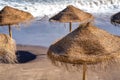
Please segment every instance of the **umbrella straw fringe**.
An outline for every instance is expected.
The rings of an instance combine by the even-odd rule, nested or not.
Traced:
[[[4,34],[0,34],[0,62],[3,63],[16,63],[17,62],[16,53],[15,55],[16,51],[16,44],[14,40],[8,36]]]
[[[118,64],[119,66],[120,62],[118,59],[109,59],[111,60],[101,62],[97,64],[91,64],[87,65],[88,71],[89,69],[97,72],[98,72],[98,68],[99,70],[100,71],[107,71],[108,68],[112,65],[117,65]],[[48,58],[49,56],[51,63],[52,61],[52,64],[56,66],[64,69],[70,71],[78,71],[78,72],[82,70],[83,65],[79,64],[75,64],[63,62],[57,61],[53,59],[56,59],[52,56],[48,55]]]

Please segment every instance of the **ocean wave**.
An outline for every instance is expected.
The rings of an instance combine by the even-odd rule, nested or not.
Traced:
[[[85,11],[92,13],[115,13],[119,11],[120,9],[120,0],[0,0],[0,9],[1,9],[5,6],[7,5],[10,6],[26,11],[30,12],[31,13],[36,17],[42,17],[46,15],[49,16],[51,16],[57,13],[63,9],[68,5],[73,5]]]

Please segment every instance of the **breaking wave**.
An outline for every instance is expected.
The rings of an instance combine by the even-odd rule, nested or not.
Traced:
[[[57,13],[63,9],[68,5],[73,5],[85,11],[92,13],[114,13],[119,11],[120,9],[120,0],[0,0],[0,9],[1,9],[5,6],[7,5],[10,6],[26,11],[30,12],[31,13],[36,17],[41,17],[47,15],[47,16],[51,16]]]

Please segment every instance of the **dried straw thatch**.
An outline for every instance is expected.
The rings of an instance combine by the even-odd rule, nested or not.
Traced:
[[[116,26],[120,24],[120,12],[117,13],[111,16],[111,23]]]
[[[14,40],[8,36],[4,34],[0,34],[0,63],[13,63],[17,62],[16,57],[16,53],[15,55],[16,51],[16,45]]]
[[[94,16],[93,18],[92,14],[85,12],[71,5],[68,6],[63,10],[56,15],[49,19],[49,21],[62,22],[69,22],[70,27],[69,25],[69,30],[71,33],[72,29],[72,22],[78,22],[85,23],[90,22],[94,20]]]
[[[77,67],[83,66],[83,76],[82,80],[86,80],[86,77],[87,65],[97,67],[99,66],[99,68],[106,67],[110,64],[114,64],[115,62],[119,62],[120,54],[120,38],[116,36],[110,34],[105,31],[98,28],[94,26],[90,23],[86,23],[81,25],[77,28],[77,29],[70,33],[66,36],[60,40],[51,45],[47,52],[48,56],[54,64],[58,66],[61,65],[65,66],[65,68],[69,69],[73,68],[70,66],[69,68],[69,64],[73,64]],[[59,64],[60,63],[62,64]],[[100,64],[97,64],[98,63]]]
[[[13,8],[9,6],[5,6],[0,12],[0,26],[8,25],[9,27],[9,34],[11,38],[12,36],[12,32],[11,25],[16,25],[22,22],[27,22],[33,18],[33,17],[30,13],[20,10]]]
[[[58,61],[67,63],[76,64],[82,64],[86,63],[87,64],[93,64],[103,62],[108,62],[109,60],[113,60],[118,58],[119,56],[120,58],[120,38],[110,34],[105,31],[100,29],[96,27],[91,25],[91,24],[80,25],[77,29],[70,33],[66,36],[60,40],[56,42],[50,46],[48,52],[48,56],[53,62]],[[87,27],[88,26],[90,27]]]
[[[83,11],[71,5],[68,6],[63,10],[56,15],[49,19],[51,21],[65,22],[87,22],[93,20],[94,18],[91,14]]]
[[[9,6],[5,6],[0,12],[0,25],[10,25],[17,24],[21,22],[27,21],[33,18],[33,17],[30,13],[20,10],[13,8]]]

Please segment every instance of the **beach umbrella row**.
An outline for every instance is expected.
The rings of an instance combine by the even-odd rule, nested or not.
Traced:
[[[47,53],[50,59],[56,66],[57,62],[60,62],[66,64],[83,65],[83,79],[81,80],[86,80],[86,77],[87,65],[95,65],[103,63],[106,64],[111,63],[118,60],[115,59],[118,59],[120,55],[120,45],[117,44],[120,44],[120,38],[119,38],[116,36],[114,36],[105,31],[98,28],[91,23],[94,19],[94,17],[89,13],[83,11],[71,5],[69,6],[59,13],[51,18],[50,17],[50,21],[67,22],[69,22],[70,24],[70,31],[71,33],[68,34],[64,37],[50,46]],[[77,29],[71,32],[71,26],[71,22],[82,22],[82,23]],[[113,15],[111,22],[115,23],[120,23],[118,20],[120,20],[117,13],[117,19],[115,14],[114,17]]]
[[[89,13],[85,12],[84,11],[77,8],[71,5],[70,5],[68,6],[63,10],[61,11],[57,14],[49,19],[49,21],[54,22],[60,22],[65,23],[69,23],[69,32],[73,31],[72,30],[72,22],[81,22],[82,23],[89,22],[95,18]]]
[[[70,5],[56,15],[49,19],[50,21],[59,22],[69,23],[69,31],[72,32],[68,34],[64,37],[50,46],[47,53],[49,58],[50,58],[53,63],[62,62],[60,63],[69,64],[82,65],[83,67],[83,80],[86,80],[86,77],[87,65],[94,65],[103,63],[106,64],[113,61],[116,61],[117,57],[118,59],[120,55],[120,45],[117,44],[120,44],[120,38],[110,34],[107,32],[98,28],[91,23],[94,19],[93,15],[87,12],[85,12],[71,5]],[[9,29],[9,35],[12,39],[12,32],[11,25],[15,25],[20,23],[23,22],[33,19],[33,17],[30,13],[13,8],[9,6],[5,6],[0,12],[0,26],[3,26],[8,25]],[[115,24],[120,24],[120,21],[119,12],[111,17],[111,23]],[[78,22],[82,23],[78,28],[73,31],[72,30],[72,22]],[[109,39],[109,43],[108,41]]]

